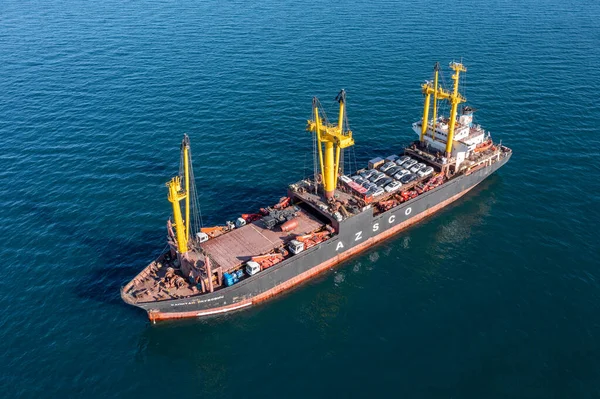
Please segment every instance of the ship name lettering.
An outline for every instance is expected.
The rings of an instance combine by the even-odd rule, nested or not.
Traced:
[[[177,303],[171,304],[171,306],[175,306],[190,305],[197,303],[196,301],[191,301],[187,302]]]
[[[202,303],[214,301],[224,298],[224,296],[222,295],[217,297],[216,297],[203,300],[199,301],[199,303]]]
[[[394,216],[396,215],[391,215],[388,220],[388,221],[390,224],[394,223],[396,217]]]
[[[336,251],[338,251],[340,249],[344,248],[344,246],[342,242],[341,241],[339,242],[338,243],[336,247]]]
[[[407,216],[411,214],[412,209],[409,207],[405,210],[405,215],[407,215]]]
[[[373,226],[373,232],[375,232],[379,230],[379,223],[375,223]]]
[[[357,241],[361,239],[362,237],[362,231],[358,231],[360,232],[355,233],[355,241]]]

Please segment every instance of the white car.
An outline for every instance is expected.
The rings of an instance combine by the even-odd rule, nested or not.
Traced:
[[[403,177],[411,173],[408,170],[404,169],[403,169],[402,170],[394,175],[394,178],[398,180],[399,180]]]
[[[410,160],[405,161],[402,165],[403,168],[408,169],[412,168],[413,166],[417,164],[417,161],[413,159],[408,159]]]
[[[394,181],[385,186],[385,191],[389,192],[393,192],[399,189],[402,185],[401,183],[397,181]]]
[[[427,168],[422,169],[416,173],[421,177],[423,177],[428,176],[432,174],[434,170],[434,168],[430,166],[425,167]]]
[[[398,160],[397,158],[396,163],[398,166],[401,166],[407,161],[411,159],[409,156],[403,155],[405,156],[401,156]]]
[[[416,173],[420,170],[426,168],[426,165],[422,163],[417,163],[417,164],[410,168],[410,170],[412,173]]]
[[[382,172],[386,172],[387,170],[392,168],[393,167],[397,165],[393,162],[388,162],[384,164],[384,165],[380,167],[380,171]]]
[[[369,180],[371,183],[375,183],[380,180],[386,177],[387,176],[383,173],[379,172],[378,173],[373,175]]]
[[[359,173],[363,178],[368,180],[369,179],[375,174],[377,173],[377,170],[373,169],[369,169],[371,170],[362,171],[364,172]]]

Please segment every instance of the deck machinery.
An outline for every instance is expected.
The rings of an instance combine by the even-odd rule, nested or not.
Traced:
[[[121,296],[125,302],[145,310],[151,320],[209,316],[250,307],[298,284],[430,215],[462,196],[507,162],[513,153],[509,148],[493,142],[488,132],[473,122],[473,108],[462,106],[459,116],[459,108],[466,100],[459,92],[460,74],[467,71],[461,63],[452,62],[451,67],[453,85],[451,90],[446,90],[439,85],[440,65],[435,63],[433,78],[421,86],[425,99],[422,119],[411,125],[419,139],[387,159],[394,163],[402,155],[429,167],[433,173],[415,175],[395,190],[368,190],[342,173],[343,150],[354,145],[354,138],[346,119],[346,94],[343,89],[336,98],[339,104],[339,115],[337,124],[329,123],[318,100],[313,98],[312,117],[307,124],[307,130],[313,134],[319,169],[315,176],[289,185],[286,196],[273,205],[242,216],[221,226],[203,228],[199,225],[189,138],[185,135],[181,147],[180,174],[168,183],[168,200],[172,203],[173,219],[167,222],[167,240],[169,248],[121,289]],[[448,116],[437,116],[440,101],[447,101],[451,109]],[[381,165],[371,164],[376,169]]]

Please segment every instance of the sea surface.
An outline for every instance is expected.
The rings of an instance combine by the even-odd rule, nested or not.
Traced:
[[[308,2],[304,1],[25,1],[0,1],[0,390],[1,398],[334,398],[357,397],[438,398],[600,398],[600,2],[575,0],[371,1]],[[180,140],[185,132],[191,139],[204,225],[218,224],[277,201],[285,193],[286,185],[313,173],[312,140],[305,128],[314,95],[335,116],[335,96],[341,88],[347,89],[348,119],[357,141],[351,157],[359,167],[372,157],[394,153],[415,137],[410,127],[422,113],[421,83],[432,76],[433,63],[440,60],[449,86],[448,62],[461,59],[468,69],[464,94],[477,111],[475,120],[515,152],[509,164],[446,210],[284,295],[243,312],[211,319],[150,324],[144,313],[121,302],[118,289],[165,248],[165,222],[171,212],[164,185],[178,170]]]

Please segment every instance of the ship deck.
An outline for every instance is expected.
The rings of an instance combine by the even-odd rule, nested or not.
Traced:
[[[298,227],[289,232],[282,232],[279,225],[272,230],[267,228],[261,219],[226,233],[201,244],[203,250],[210,258],[213,264],[213,271],[219,266],[222,271],[226,272],[239,266],[254,256],[265,254],[283,245],[296,236],[310,233],[323,227],[324,223],[300,207],[296,217],[298,221]],[[126,289],[125,298],[132,303],[154,302],[164,300],[188,297],[198,295],[198,290],[186,280],[181,286],[173,286],[167,287],[163,284],[169,267],[174,268],[177,276],[183,276],[175,264],[173,259],[167,260],[164,254],[157,261],[153,262],[134,279]],[[196,251],[191,251],[187,254],[191,259],[193,263],[203,263],[204,255]]]
[[[210,257],[210,259],[225,271],[232,269],[249,260],[251,257],[267,253],[289,241],[295,236],[309,233],[323,227],[324,223],[319,220],[303,209],[299,208],[297,219],[299,223],[297,228],[289,232],[282,232],[279,226],[272,230],[267,228],[261,220],[256,221],[212,239],[202,244],[203,251]]]

